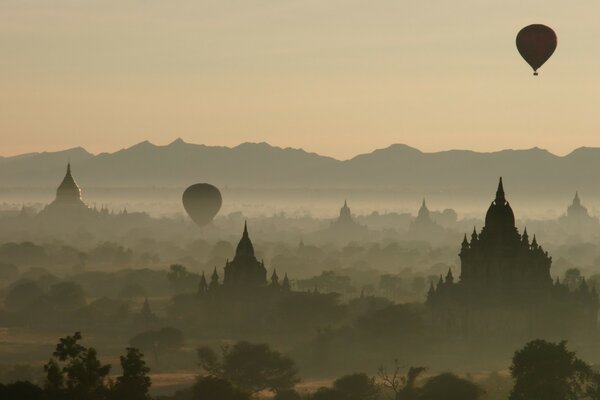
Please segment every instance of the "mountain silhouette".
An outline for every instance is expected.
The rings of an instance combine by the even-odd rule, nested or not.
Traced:
[[[83,187],[183,187],[196,182],[209,182],[218,186],[257,188],[392,188],[410,193],[488,194],[490,184],[502,175],[513,193],[518,192],[524,195],[555,195],[580,189],[588,194],[600,193],[600,148],[579,148],[565,156],[558,156],[539,148],[523,150],[506,150],[485,153],[465,150],[453,150],[427,153],[403,144],[396,144],[345,160],[339,160],[298,149],[274,147],[266,143],[244,143],[234,147],[209,146],[188,143],[178,139],[167,145],[159,146],[146,141],[112,153],[92,154],[80,147],[57,152],[32,153],[0,158],[0,185],[4,187],[20,187],[55,186],[62,176],[67,161],[71,161],[76,178]]]

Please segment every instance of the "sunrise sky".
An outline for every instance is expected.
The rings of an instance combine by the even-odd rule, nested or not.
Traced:
[[[0,0],[0,156],[81,146],[93,152],[113,151],[147,139],[157,144],[167,144],[179,136],[188,142],[230,146],[249,141],[266,141],[274,145],[299,147],[341,159],[396,143],[404,143],[426,151],[460,148],[486,151],[507,148],[543,147],[562,155],[579,146],[600,146],[600,2],[596,0],[567,1],[561,0],[444,1],[358,0],[171,0]],[[558,33],[558,49],[536,79],[515,49],[514,38],[521,27],[533,23],[546,23]]]

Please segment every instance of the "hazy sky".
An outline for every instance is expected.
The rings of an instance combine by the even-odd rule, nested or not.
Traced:
[[[431,1],[415,0],[270,0],[266,1],[190,0],[0,0],[0,155],[82,146],[92,152],[113,151],[146,139],[161,145],[180,137],[189,142],[231,146],[247,141],[267,141],[273,145],[299,147],[340,158],[402,142],[427,151],[454,148],[485,150],[540,146],[562,155],[579,146],[600,146],[600,0],[525,0],[482,1],[478,0]],[[559,37],[558,50],[536,79],[515,49],[514,38],[520,28],[533,22],[552,25]]]

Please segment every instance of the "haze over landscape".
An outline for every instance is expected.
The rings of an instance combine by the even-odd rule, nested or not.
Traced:
[[[329,0],[279,1],[156,0],[0,0],[0,381],[0,400],[600,400],[600,142],[599,129],[600,3],[596,1],[494,1],[456,0],[452,2]]]

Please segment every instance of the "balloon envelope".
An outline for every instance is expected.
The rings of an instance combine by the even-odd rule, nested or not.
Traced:
[[[190,217],[195,223],[201,227],[211,222],[220,209],[222,204],[222,197],[220,192],[215,186],[205,183],[199,183],[188,187],[184,192],[182,198],[183,206]]]
[[[554,31],[547,26],[540,24],[535,24],[524,27],[518,34],[516,40],[517,49],[526,62],[534,69],[534,75],[537,75],[537,69],[541,67],[551,56],[554,52],[557,46],[557,37]]]

